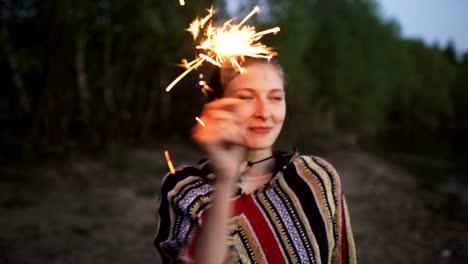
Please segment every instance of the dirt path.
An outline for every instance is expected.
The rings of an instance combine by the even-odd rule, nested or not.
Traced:
[[[330,154],[328,158],[334,163],[341,175],[347,196],[356,242],[361,263],[468,263],[468,205],[462,203],[453,197],[421,189],[412,176],[389,164],[361,152],[351,151]]]
[[[159,263],[157,254],[151,245],[154,231],[154,217],[160,176],[166,168],[162,152],[137,151],[130,156],[121,157],[117,161],[72,161],[57,165],[49,164],[41,168],[16,169],[1,169],[0,174],[0,227],[0,263],[22,264],[37,263],[114,263]],[[360,263],[468,263],[468,206],[448,196],[421,190],[410,175],[362,152],[356,150],[330,153],[324,156],[336,166],[342,177],[350,209]],[[173,158],[180,164],[183,160],[190,161],[193,157],[183,151],[173,153]]]

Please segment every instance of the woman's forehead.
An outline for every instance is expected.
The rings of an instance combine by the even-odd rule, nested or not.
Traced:
[[[265,63],[259,63],[257,64],[250,65],[245,68],[245,72],[236,75],[227,85],[226,90],[235,90],[244,88],[253,89],[283,90],[283,80],[280,71],[272,65]]]

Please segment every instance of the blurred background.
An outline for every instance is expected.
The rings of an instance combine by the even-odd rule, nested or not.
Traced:
[[[190,60],[197,56],[191,35],[184,30],[195,17],[202,17],[213,3],[217,11],[216,20],[221,22],[232,17],[243,17],[257,4],[263,12],[248,21],[260,30],[280,25],[282,31],[274,36],[266,36],[262,41],[277,50],[287,75],[288,117],[277,147],[287,151],[297,146],[301,152],[321,155],[332,161],[342,176],[352,218],[361,263],[468,263],[468,170],[465,166],[468,156],[468,23],[465,17],[468,5],[464,0],[437,1],[345,0],[223,0],[213,1],[187,0],[184,7],[176,0],[100,0],[90,1],[0,0],[0,227],[0,263],[127,263],[158,262],[158,256],[151,244],[155,229],[155,215],[161,177],[168,171],[163,151],[168,149],[176,165],[195,162],[202,154],[190,140],[190,130],[206,99],[197,85],[198,73],[193,73],[180,82],[169,94],[164,91],[167,85],[184,70],[176,65],[184,58]],[[209,77],[210,66],[199,69]]]

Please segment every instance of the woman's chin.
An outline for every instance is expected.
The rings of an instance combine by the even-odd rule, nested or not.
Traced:
[[[260,142],[256,141],[258,142],[247,142],[246,146],[250,149],[252,150],[256,150],[271,149],[273,144],[273,142]]]

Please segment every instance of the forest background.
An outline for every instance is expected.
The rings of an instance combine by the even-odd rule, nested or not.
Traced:
[[[180,6],[177,0],[102,0],[88,1],[0,0],[0,213],[9,217],[0,217],[0,263],[136,263],[153,262],[157,257],[151,243],[155,225],[154,215],[161,177],[168,171],[163,151],[169,149],[175,166],[198,160],[200,153],[190,140],[190,131],[206,99],[200,91],[198,71],[186,77],[169,94],[163,89],[184,70],[177,66],[182,58],[193,59],[196,53],[191,35],[184,30],[194,18],[204,16],[212,1],[187,0],[185,6]],[[468,51],[457,50],[453,42],[428,44],[419,39],[403,38],[398,21],[384,18],[377,2],[373,0],[268,0],[263,13],[248,20],[260,31],[277,25],[282,28],[278,34],[264,37],[263,41],[277,50],[287,76],[287,119],[277,147],[286,151],[298,145],[300,152],[324,155],[338,168],[346,188],[361,263],[465,263],[468,258],[468,242],[463,234],[468,233],[468,174],[465,165],[468,153]],[[231,18],[226,1],[214,1],[218,22]],[[243,1],[238,17],[244,17],[259,1]],[[213,67],[203,67],[199,69],[208,79]]]
[[[3,0],[0,7],[1,21],[0,77],[2,81],[0,104],[0,153],[2,162],[66,157],[78,153],[103,153],[123,147],[156,144],[169,140],[188,139],[195,117],[206,100],[197,86],[198,75],[193,73],[168,94],[163,89],[183,70],[175,66],[184,58],[194,58],[195,52],[191,36],[184,30],[195,17],[204,15],[211,2],[190,0],[183,8],[175,1],[140,1],[136,3],[126,0],[74,1]],[[265,38],[265,42],[278,50],[288,78],[288,119],[281,140],[281,146],[313,146],[331,139],[346,139],[368,143],[377,139],[377,149],[400,148],[394,151],[423,153],[456,164],[468,158],[465,135],[468,129],[468,52],[456,51],[452,42],[429,45],[418,39],[403,39],[398,22],[382,18],[377,2],[371,0],[349,1],[282,1],[270,0],[267,12],[250,20],[259,30],[279,25],[282,31],[275,36]],[[229,18],[224,1],[215,1],[219,22]],[[246,14],[257,1],[249,1],[242,7]],[[206,66],[203,70],[209,77],[210,68]]]

